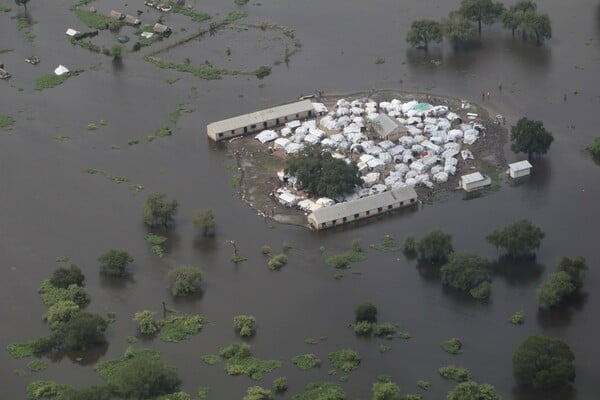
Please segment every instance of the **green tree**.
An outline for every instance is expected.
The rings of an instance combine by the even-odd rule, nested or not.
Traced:
[[[50,282],[54,287],[61,288],[65,289],[72,284],[82,287],[84,284],[85,277],[80,268],[76,265],[72,264],[69,268],[62,267],[55,270],[50,278]]]
[[[387,381],[385,382],[377,382],[373,383],[372,389],[373,395],[372,400],[400,400],[400,390],[397,384],[391,381]]]
[[[54,332],[52,336],[57,343],[59,343],[59,347],[69,350],[85,350],[94,346],[106,343],[106,341],[104,333],[108,324],[101,316],[84,312],[80,312],[74,314],[65,324],[61,325],[59,329]]]
[[[499,18],[504,9],[503,3],[495,3],[491,0],[461,0],[460,9],[457,11],[469,20],[478,24],[478,32],[481,34],[482,23],[488,24],[492,24]]]
[[[530,159],[533,154],[537,154],[541,155],[546,153],[553,141],[552,133],[545,129],[542,122],[531,120],[527,118],[521,118],[517,123],[517,125],[511,127],[511,137],[512,143],[511,148],[514,153],[527,153]]]
[[[520,220],[501,229],[495,230],[485,238],[491,244],[497,247],[505,248],[508,254],[513,257],[521,257],[529,254],[538,249],[545,235],[541,228],[528,220]]]
[[[524,13],[532,11],[536,11],[537,7],[536,3],[530,0],[518,0],[517,3],[504,10],[500,18],[500,22],[501,21],[504,28],[511,29],[513,38],[515,35],[515,31],[521,27],[522,22]]]
[[[115,44],[111,46],[110,50],[110,54],[113,58],[113,60],[118,60],[122,58],[123,45],[121,44]]]
[[[286,377],[277,377],[273,382],[272,386],[273,390],[277,393],[282,393],[288,390],[288,381]]]
[[[440,23],[436,21],[428,19],[420,19],[412,22],[409,30],[407,33],[406,40],[411,46],[423,48],[423,49],[427,50],[430,42],[438,43],[442,41],[442,31]]]
[[[577,288],[573,282],[571,277],[566,271],[559,271],[551,275],[548,280],[541,285],[536,291],[536,296],[538,303],[541,307],[557,307],[561,305],[566,297],[572,294]]]
[[[348,164],[341,160],[333,158],[329,151],[322,151],[318,146],[307,146],[297,155],[291,156],[286,160],[285,173],[291,176],[296,177],[299,185],[308,192],[314,195],[335,198],[346,193],[352,192],[356,186],[363,183],[359,176],[358,169],[354,162]]]
[[[74,302],[70,300],[61,300],[50,306],[47,313],[44,314],[44,318],[49,324],[51,329],[55,330],[59,328],[64,324],[70,320],[80,310],[79,305]]]
[[[525,37],[534,38],[538,47],[546,39],[550,39],[552,36],[551,22],[549,16],[546,14],[539,14],[533,11],[528,11],[523,14],[520,27]]]
[[[259,386],[253,386],[248,388],[245,395],[242,400],[269,400],[273,399],[272,392],[271,390],[263,388]]]
[[[166,193],[155,193],[148,195],[143,204],[143,219],[145,224],[151,227],[162,227],[167,228],[169,224],[173,221],[179,206],[178,202],[174,199],[168,203],[166,200]]]
[[[198,209],[194,215],[192,222],[193,226],[201,231],[203,236],[214,236],[214,232],[216,224],[214,213],[211,209]]]
[[[151,335],[156,333],[160,330],[158,323],[155,319],[155,313],[148,310],[143,310],[145,311],[138,312],[134,314],[133,321],[137,323],[137,329],[139,333],[146,335]]]
[[[442,263],[447,261],[449,255],[453,252],[452,239],[451,235],[438,230],[432,230],[420,239],[417,244],[417,251],[419,260],[434,263]]]
[[[198,268],[191,266],[184,265],[175,268],[168,272],[167,277],[170,282],[170,290],[173,296],[177,296],[177,297],[190,295],[195,293],[200,289],[200,285],[202,281],[202,272]]]
[[[457,12],[451,12],[448,17],[443,20],[441,24],[444,36],[451,42],[454,48],[458,48],[462,44],[464,44],[474,39],[476,35],[476,31],[472,23],[463,15]]]
[[[584,256],[576,256],[572,258],[566,257],[561,257],[558,263],[557,270],[559,271],[563,271],[569,274],[571,280],[576,287],[579,288],[583,286],[583,279],[588,269],[587,262]]]
[[[446,400],[501,400],[501,397],[496,392],[494,386],[487,384],[479,384],[473,381],[468,381],[457,384],[446,396]]]
[[[532,335],[527,338],[515,351],[512,358],[513,372],[517,381],[521,385],[530,386],[541,389],[549,389],[564,386],[574,381],[576,375],[573,363],[575,357],[568,344],[560,339],[547,337],[539,335]]]
[[[134,261],[133,257],[128,253],[124,250],[120,249],[111,249],[100,256],[98,260],[100,263],[100,269],[101,273],[108,276],[119,277],[126,275],[126,268],[130,263]]]
[[[365,302],[360,304],[356,307],[355,312],[356,321],[359,322],[364,321],[373,323],[376,322],[377,318],[378,311],[375,305],[369,302]]]
[[[600,160],[600,137],[596,137],[591,145],[589,145],[586,149],[591,155],[594,159]]]
[[[29,0],[15,0],[15,4],[18,6],[23,6],[25,10],[26,12],[27,10],[27,2],[28,4]]]
[[[491,280],[485,268],[490,264],[488,260],[475,254],[466,252],[451,253],[447,264],[440,269],[442,283],[462,291],[467,291],[477,287],[480,283]]]
[[[121,369],[120,378],[120,383],[118,386],[118,391],[124,398],[131,399],[146,399],[153,398],[175,392],[179,389],[181,382],[177,374],[176,368],[150,356],[138,357],[128,363]]]
[[[252,336],[255,332],[256,320],[254,316],[248,315],[239,315],[234,317],[233,321],[235,329],[239,331],[240,336],[244,337],[248,337]]]

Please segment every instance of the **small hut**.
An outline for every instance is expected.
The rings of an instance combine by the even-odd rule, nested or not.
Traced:
[[[384,140],[388,140],[393,142],[397,141],[400,137],[406,135],[408,132],[406,128],[396,119],[391,117],[386,114],[379,114],[373,121],[373,127],[376,133],[380,139]]]
[[[127,14],[124,19],[124,22],[129,25],[135,26],[140,25],[142,21],[139,19],[131,15]]]
[[[517,178],[529,175],[531,170],[532,166],[527,160],[523,160],[523,161],[516,162],[511,164],[509,164],[509,175],[512,179]]]
[[[460,183],[461,187],[467,192],[469,192],[481,189],[486,186],[489,186],[491,183],[491,178],[480,173],[481,172],[476,172],[470,174],[461,176]]]
[[[111,19],[118,20],[122,20],[126,17],[125,16],[123,13],[115,11],[116,10],[111,10],[109,14],[109,16]]]
[[[172,32],[171,28],[165,25],[158,23],[156,23],[153,28],[154,32],[159,34],[166,35],[170,34]]]

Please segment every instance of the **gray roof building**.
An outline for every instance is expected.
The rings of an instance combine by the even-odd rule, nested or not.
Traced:
[[[407,133],[407,129],[396,119],[389,116],[389,115],[380,113],[373,121],[374,127],[379,136],[382,138],[390,140],[395,140],[399,137]]]

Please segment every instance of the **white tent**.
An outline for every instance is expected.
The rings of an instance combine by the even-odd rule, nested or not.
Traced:
[[[54,72],[57,76],[61,76],[65,74],[70,72],[69,69],[62,65],[59,65],[54,71]]]

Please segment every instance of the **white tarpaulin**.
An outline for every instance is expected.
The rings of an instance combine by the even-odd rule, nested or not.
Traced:
[[[256,135],[255,139],[260,141],[263,144],[274,140],[278,138],[278,134],[274,131],[270,130],[265,130]]]
[[[67,73],[69,73],[69,69],[62,65],[59,65],[54,71],[54,72],[57,76],[61,76]]]

